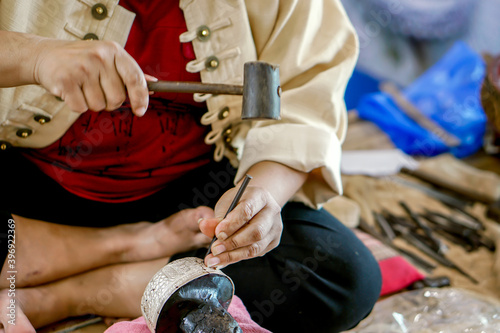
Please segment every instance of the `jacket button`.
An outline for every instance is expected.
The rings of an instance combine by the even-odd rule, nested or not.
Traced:
[[[212,56],[206,59],[205,66],[207,70],[208,71],[212,71],[216,69],[219,65],[219,60],[217,57],[213,56]]]
[[[9,142],[5,141],[0,141],[0,151],[5,151],[11,148],[12,146]]]
[[[107,10],[106,6],[100,3],[98,3],[94,5],[91,10],[92,14],[93,17],[98,20],[102,20],[106,18],[107,16]]]
[[[83,40],[99,40],[98,36],[96,34],[92,33],[87,33],[83,38]]]
[[[232,139],[230,136],[232,132],[232,126],[229,126],[224,129],[222,134],[225,142],[227,144],[231,143]]]
[[[51,118],[48,117],[43,115],[35,115],[34,120],[41,124],[42,125],[51,121]]]
[[[26,138],[30,136],[32,134],[32,130],[30,129],[19,129],[16,133],[17,136],[22,138]]]
[[[206,26],[202,25],[204,26],[200,26],[197,30],[197,38],[201,41],[207,41],[210,37],[211,33],[210,29]]]
[[[99,40],[99,36],[98,38],[97,35],[90,32],[89,33],[84,36],[83,35],[83,40]]]
[[[227,118],[229,116],[230,112],[228,107],[223,107],[225,108],[221,109],[218,115],[219,120],[221,120]]]

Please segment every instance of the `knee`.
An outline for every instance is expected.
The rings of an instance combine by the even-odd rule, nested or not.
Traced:
[[[338,232],[324,232],[320,237],[316,237],[314,245],[303,248],[304,252],[299,260],[290,260],[288,268],[282,276],[287,279],[282,279],[293,290],[286,296],[301,304],[309,327],[313,326],[315,332],[337,332],[346,330],[355,326],[370,313],[380,294],[381,286],[381,277],[379,265],[371,253],[358,238],[348,230]]]
[[[259,314],[263,326],[273,331],[340,332],[352,328],[368,315],[379,297],[381,288],[381,276],[379,266],[372,254],[352,232],[329,214],[321,210],[317,211],[290,204],[284,212],[284,230],[280,246],[266,255],[262,260],[268,268],[266,278],[261,281],[251,281],[266,291],[258,298],[251,295],[244,300],[250,312]]]
[[[345,261],[339,284],[340,291],[338,295],[340,306],[334,310],[336,317],[345,319],[343,331],[354,327],[370,313],[380,295],[382,281],[380,269],[378,263],[369,250],[365,248],[362,243],[353,256]]]

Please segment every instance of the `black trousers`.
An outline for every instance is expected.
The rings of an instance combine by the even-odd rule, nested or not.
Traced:
[[[256,322],[274,332],[338,332],[351,328],[368,315],[379,296],[381,285],[380,271],[377,263],[369,251],[350,230],[324,210],[314,210],[300,203],[290,202],[281,210],[284,227],[280,245],[265,256],[240,262],[224,268],[224,272],[231,277],[235,285],[235,294],[239,296]],[[3,189],[0,200],[0,211],[5,211],[23,216],[62,224],[100,227],[140,221],[158,221],[182,209],[204,205],[213,207],[221,195],[232,186],[235,171],[227,161],[211,163],[171,183],[163,190],[147,198],[129,203],[111,204],[87,200],[69,193],[27,161],[14,150],[0,154]],[[204,256],[206,249],[196,251],[175,255],[172,260],[186,256]]]

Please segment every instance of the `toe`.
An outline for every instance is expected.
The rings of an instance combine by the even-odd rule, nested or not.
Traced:
[[[200,220],[198,219],[203,219],[212,218],[215,216],[212,208],[204,206],[201,206],[194,209],[193,210],[195,222],[196,221]]]

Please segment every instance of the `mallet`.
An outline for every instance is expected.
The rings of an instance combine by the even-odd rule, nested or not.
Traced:
[[[280,119],[280,103],[281,89],[279,77],[279,67],[265,62],[256,61],[244,63],[244,81],[243,86],[239,85],[219,84],[192,82],[167,81],[149,82],[148,85],[150,91],[159,92],[198,93],[236,95],[243,95],[242,119]]]

